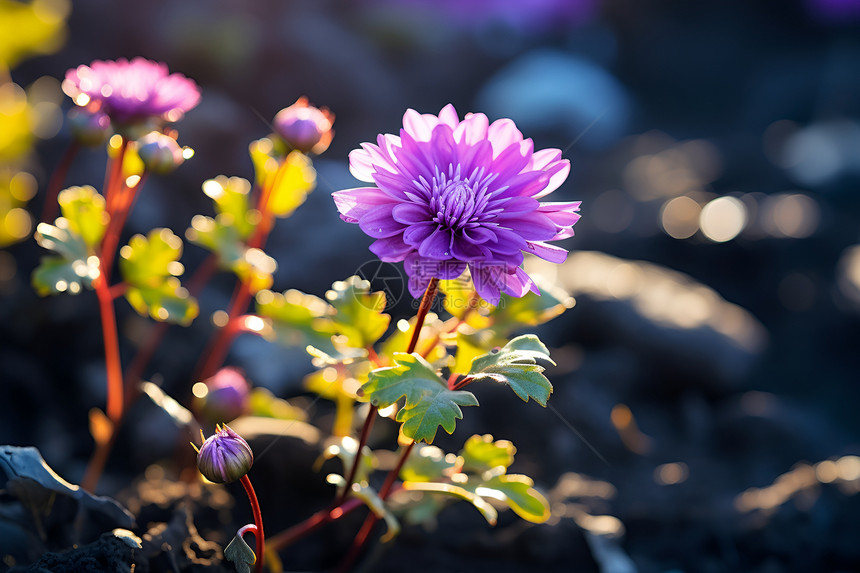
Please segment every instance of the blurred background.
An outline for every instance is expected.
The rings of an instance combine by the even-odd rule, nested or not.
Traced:
[[[733,571],[860,571],[860,457],[860,7],[859,0],[724,1],[616,0],[199,0],[138,2],[34,0],[34,25],[19,24],[19,1],[0,0],[0,172],[0,443],[37,446],[54,469],[72,482],[79,481],[92,446],[84,421],[89,408],[104,401],[103,357],[93,293],[39,299],[28,280],[43,253],[31,237],[48,178],[70,140],[62,113],[71,106],[58,87],[67,69],[96,60],[144,55],[198,81],[202,102],[179,125],[179,142],[197,153],[173,175],[151,178],[128,223],[128,234],[166,225],[181,236],[195,213],[211,214],[200,183],[217,175],[254,176],[246,146],[269,132],[268,120],[302,95],[336,113],[334,142],[315,161],[319,186],[296,216],[276,226],[267,251],[279,261],[274,289],[296,288],[317,295],[370,260],[367,236],[338,220],[329,192],[360,185],[348,173],[348,152],[382,132],[396,133],[407,108],[435,114],[445,105],[513,120],[537,148],[559,147],[572,164],[571,176],[551,199],[584,201],[568,261],[558,267],[529,263],[576,298],[576,307],[538,331],[556,357],[555,392],[547,411],[494,388],[475,389],[483,407],[467,412],[459,433],[439,444],[456,451],[470,431],[512,440],[519,449],[516,468],[532,476],[555,505],[551,524],[526,528],[511,518],[490,531],[472,508],[444,513],[434,533],[408,532],[383,558],[378,570],[395,570],[405,557],[427,570],[529,570],[618,572]],[[173,328],[146,374],[177,396],[187,395],[190,373],[212,330],[209,315],[227,306],[234,279],[224,273],[201,296],[201,315],[189,329]],[[297,396],[310,363],[306,356],[246,335],[233,346],[228,361],[283,398]],[[143,468],[170,453],[161,413],[141,407],[103,481],[104,492],[115,494]],[[105,154],[92,150],[79,156],[66,183],[101,185]],[[131,358],[147,323],[120,303],[124,360]],[[187,243],[183,263],[192,270],[205,258],[204,251]],[[390,310],[397,319],[410,314],[411,302],[403,299]],[[295,562],[314,569],[314,561],[296,549]],[[284,513],[285,525],[302,517]]]

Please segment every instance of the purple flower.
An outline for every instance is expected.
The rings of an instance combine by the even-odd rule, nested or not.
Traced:
[[[329,110],[309,105],[307,97],[300,97],[294,104],[281,110],[274,118],[274,125],[275,131],[291,148],[307,153],[320,154],[328,148],[333,136],[332,128],[334,116]]]
[[[357,179],[378,185],[336,192],[332,195],[343,220],[358,224],[365,233],[377,240],[369,248],[384,262],[405,262],[411,294],[418,297],[432,278],[455,279],[468,268],[479,296],[497,306],[501,292],[521,298],[528,290],[540,294],[530,277],[521,268],[524,250],[556,264],[565,261],[567,251],[548,242],[573,236],[573,225],[578,221],[580,202],[539,203],[538,199],[554,191],[568,177],[569,163],[557,148],[534,152],[532,140],[524,138],[509,118],[490,123],[484,114],[467,114],[462,122],[450,103],[436,116],[407,110],[399,136],[388,134],[378,136],[377,145],[366,143],[350,153],[350,170]]]
[[[82,65],[67,71],[62,88],[79,106],[93,106],[105,112],[117,123],[124,124],[151,119],[161,119],[172,122],[178,121],[184,113],[195,107],[200,99],[200,90],[195,82],[178,73],[170,74],[165,64],[138,57],[130,61],[123,59],[112,61],[94,61],[90,66]]]
[[[216,483],[227,483],[236,481],[246,474],[250,469],[253,463],[253,453],[247,442],[227,426],[224,425],[220,428],[216,425],[216,433],[205,440],[198,451],[197,465],[201,474],[209,480]]]
[[[243,374],[239,369],[231,367],[223,367],[215,375],[204,381],[206,388],[206,393],[201,397],[195,397],[195,405],[205,419],[212,422],[230,421],[248,412],[250,407],[249,400],[250,385]]]

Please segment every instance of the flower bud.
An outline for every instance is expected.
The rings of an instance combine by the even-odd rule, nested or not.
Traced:
[[[219,483],[230,483],[238,480],[249,471],[253,463],[253,453],[247,442],[227,426],[224,425],[220,428],[216,426],[216,433],[205,440],[198,451],[197,462],[198,468],[202,475],[212,482]]]
[[[137,151],[146,168],[154,173],[169,174],[184,162],[183,152],[174,138],[157,131],[153,131],[144,136],[137,141]]]
[[[332,127],[335,116],[325,108],[320,109],[309,105],[307,98],[301,97],[292,105],[278,112],[274,119],[274,126],[276,134],[291,148],[302,152],[319,154],[327,149],[333,137]]]
[[[67,117],[70,130],[74,138],[83,145],[93,147],[103,145],[111,133],[111,124],[110,119],[107,114],[99,110],[93,111],[83,107],[75,106],[69,110]]]
[[[246,413],[249,408],[249,392],[250,386],[240,370],[230,367],[226,367],[221,369],[213,376],[201,383],[195,384],[194,392],[195,396],[195,407],[203,419],[212,423],[232,420]]]

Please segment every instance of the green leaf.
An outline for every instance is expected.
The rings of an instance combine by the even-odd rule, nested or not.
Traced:
[[[352,276],[345,280],[335,282],[326,294],[326,298],[336,311],[335,321],[338,333],[347,337],[349,345],[356,348],[364,348],[373,344],[385,333],[390,322],[390,316],[383,313],[386,305],[386,298],[383,291],[370,292],[370,283],[357,276]]]
[[[480,304],[481,300],[477,295],[470,279],[466,276],[460,278],[447,280],[441,280],[439,283],[439,289],[445,296],[443,303],[445,310],[455,317],[461,319]]]
[[[243,178],[220,175],[212,179],[205,181],[202,186],[204,193],[212,199],[219,219],[221,223],[236,230],[238,237],[243,240],[247,239],[253,233],[256,223],[259,219],[259,212],[251,207],[249,199],[251,188],[250,182]]]
[[[251,573],[251,567],[256,561],[256,556],[254,552],[241,536],[236,535],[230,543],[224,549],[224,557],[233,563],[237,573]]]
[[[351,494],[363,501],[376,517],[384,520],[388,528],[386,532],[380,539],[381,543],[386,543],[392,540],[400,533],[401,529],[400,523],[394,515],[388,508],[375,490],[366,484],[366,482],[356,482],[351,485]],[[328,482],[341,488],[346,487],[346,481],[342,476],[335,474],[331,474],[326,478]]]
[[[319,464],[321,465],[322,460],[338,457],[343,465],[344,473],[348,472],[353,465],[358,445],[358,441],[350,436],[343,436],[339,437],[332,437],[328,441]],[[365,445],[362,450],[362,456],[353,481],[357,483],[365,482],[368,476],[377,466],[376,460],[371,449]],[[337,478],[328,478],[330,483],[335,483]],[[345,480],[344,478],[341,487],[345,486]]]
[[[412,453],[403,465],[399,475],[403,481],[419,482],[434,481],[444,478],[456,465],[456,456],[446,453],[438,447],[419,443],[415,447]]]
[[[416,441],[432,442],[439,426],[443,427],[448,434],[452,433],[456,424],[456,419],[462,419],[461,406],[479,405],[472,392],[449,390],[444,382],[429,363],[418,354],[394,353],[394,360],[397,366],[378,369],[370,373],[368,382],[362,386],[362,390],[372,404],[378,407],[386,407],[396,403],[402,397],[407,398],[404,407],[399,410],[396,416],[396,421],[403,422],[402,431],[404,435]]]
[[[63,217],[68,221],[68,229],[72,232],[80,235],[86,245],[92,249],[99,245],[103,237],[109,221],[109,216],[105,209],[105,198],[90,186],[67,188],[59,193],[58,200]]]
[[[197,215],[192,218],[191,225],[185,232],[186,238],[191,242],[205,248],[218,255],[221,266],[230,270],[241,259],[246,247],[242,240],[241,234],[238,228],[232,224],[232,219],[220,214],[215,218]]]
[[[319,349],[327,353],[336,354],[337,350],[332,343],[332,335],[335,330],[333,316],[337,311],[324,300],[291,288],[283,293],[278,293],[267,290],[262,290],[256,294],[256,308],[259,315],[271,321],[273,337],[279,342],[289,346],[308,346]]]
[[[148,315],[158,321],[164,321],[188,326],[198,314],[199,310],[197,302],[179,282],[175,277],[171,277],[155,287],[137,287],[129,286],[124,293],[127,300],[138,313],[144,316]]]
[[[459,455],[460,459],[461,471],[481,474],[487,471],[500,467],[507,469],[513,462],[516,449],[510,441],[504,440],[493,441],[493,436],[487,434],[482,436],[474,435],[467,440]]]
[[[553,386],[543,374],[545,368],[537,362],[556,364],[550,359],[548,350],[535,335],[524,335],[513,339],[501,349],[478,357],[474,359],[467,377],[477,380],[489,380],[508,384],[518,397],[526,402],[530,397],[545,407]]]
[[[403,488],[408,491],[417,491],[443,494],[456,497],[469,502],[481,512],[490,525],[495,525],[497,521],[497,511],[492,506],[479,495],[461,486],[448,483],[428,482],[403,482]]]
[[[148,315],[159,321],[166,321],[187,325],[197,316],[199,309],[196,301],[181,285],[176,276],[182,274],[184,268],[178,260],[182,251],[182,241],[168,229],[154,229],[145,238],[142,234],[133,236],[128,244],[120,250],[119,268],[127,287],[125,293],[125,297],[134,309],[143,316]]]
[[[120,249],[120,256],[119,267],[124,281],[130,285],[141,287],[157,287],[169,277],[181,275],[184,270],[182,266],[178,261],[182,252],[182,240],[170,230],[165,228],[151,230],[147,237],[139,234],[132,237],[128,244]]]
[[[493,477],[476,488],[475,492],[484,497],[491,497],[505,502],[517,515],[526,520],[535,523],[542,523],[548,520],[550,516],[550,506],[548,500],[533,487],[533,480],[525,475],[513,474],[507,474]]]
[[[45,223],[38,224],[35,238],[40,246],[58,253],[59,257],[43,257],[40,264],[32,274],[32,284],[40,295],[55,294],[62,292],[78,293],[85,287],[90,288],[93,279],[99,275],[99,262],[96,256],[90,255],[86,244],[81,236],[69,229],[69,222],[63,217],[56,219],[56,226]]]
[[[560,288],[538,278],[536,281],[542,295],[537,295],[530,291],[522,297],[513,297],[503,293],[499,305],[493,309],[490,315],[493,326],[500,336],[506,336],[512,332],[521,329],[525,326],[534,326],[548,322],[574,306],[575,300]]]
[[[473,333],[468,334],[463,331],[465,327],[461,327],[457,330],[456,337],[456,357],[450,372],[458,374],[465,374],[471,369],[472,361],[476,358],[485,354],[493,348],[492,339],[493,339],[491,330],[483,330]]]
[[[316,183],[316,173],[309,158],[300,152],[292,152],[280,161],[274,157],[274,149],[271,140],[264,138],[253,142],[249,147],[249,151],[255,170],[257,185],[263,190],[268,190],[269,196],[267,209],[277,217],[287,217],[306,200],[307,195],[312,191]]]

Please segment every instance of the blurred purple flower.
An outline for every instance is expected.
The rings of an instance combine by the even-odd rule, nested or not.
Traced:
[[[229,483],[238,480],[248,472],[253,464],[253,453],[248,443],[228,426],[224,425],[220,427],[216,426],[216,433],[205,440],[198,451],[197,463],[200,473],[209,480],[216,483]]]
[[[335,115],[325,108],[319,108],[309,105],[307,97],[300,97],[294,104],[281,110],[274,118],[274,125],[275,131],[291,148],[306,153],[320,154],[327,149],[333,137],[332,127]]]
[[[180,120],[183,114],[196,106],[200,99],[200,90],[194,81],[178,73],[169,74],[165,64],[138,57],[130,61],[123,59],[112,61],[94,61],[90,66],[82,65],[67,71],[62,90],[81,106],[91,106],[106,112],[116,123],[127,124],[152,118],[174,122]]]
[[[557,148],[534,151],[532,140],[524,138],[511,119],[501,119],[490,124],[485,114],[467,114],[462,122],[450,103],[436,116],[407,110],[399,136],[388,134],[378,136],[377,145],[366,143],[350,153],[350,170],[357,179],[378,185],[335,192],[332,196],[344,222],[357,223],[366,234],[376,239],[369,249],[386,262],[405,261],[410,293],[418,297],[431,278],[456,279],[468,267],[479,296],[497,306],[501,292],[521,298],[528,290],[540,294],[530,277],[520,268],[525,250],[554,263],[564,262],[568,251],[547,242],[572,236],[581,202],[541,203],[537,200],[557,189],[569,174],[569,163]]]
[[[239,369],[231,367],[223,367],[217,373],[205,381],[206,389],[206,395],[195,399],[195,405],[198,411],[207,421],[216,423],[231,421],[248,412],[250,407],[249,400],[250,385],[243,374]]]

